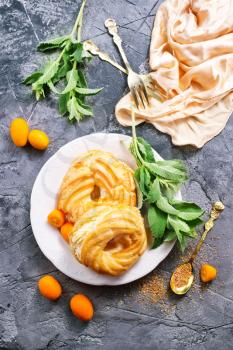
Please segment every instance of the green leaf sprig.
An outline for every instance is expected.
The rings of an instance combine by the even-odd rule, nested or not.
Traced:
[[[85,103],[86,96],[94,95],[100,92],[103,89],[92,89],[88,88],[84,72],[86,64],[91,60],[92,56],[85,50],[81,41],[81,32],[83,17],[83,12],[86,0],[83,0],[80,10],[73,28],[70,34],[56,38],[52,40],[40,43],[37,48],[39,52],[48,53],[56,50],[60,52],[59,56],[54,60],[49,61],[44,67],[39,70],[35,71],[24,80],[23,83],[32,86],[32,90],[38,100],[45,98],[46,94],[51,91],[59,96],[59,111],[63,116],[67,116],[68,120],[72,122],[81,120],[86,116],[92,116],[93,112],[91,107]],[[63,89],[59,90],[57,85],[64,85]]]
[[[196,238],[197,234],[195,228],[202,223],[201,217],[205,213],[199,206],[194,203],[187,202],[174,199],[175,194],[179,191],[180,187],[188,178],[187,170],[184,164],[181,160],[155,160],[153,150],[149,143],[142,138],[136,136],[134,111],[132,111],[132,132],[133,138],[130,146],[130,150],[136,161],[138,167],[134,173],[135,179],[142,193],[144,203],[146,204],[148,221],[151,232],[154,239],[153,248],[157,247],[164,242],[168,242],[177,238],[179,242],[182,252],[186,248],[188,237]]]

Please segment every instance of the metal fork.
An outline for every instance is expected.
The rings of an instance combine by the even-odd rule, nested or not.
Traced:
[[[118,33],[116,21],[113,19],[107,19],[105,22],[105,26],[110,34],[113,38],[113,40],[117,47],[120,53],[128,72],[128,76],[127,80],[129,89],[130,89],[131,95],[137,108],[143,107],[145,109],[150,107],[150,102],[149,97],[152,96],[158,99],[161,99],[159,95],[155,91],[152,78],[148,75],[138,74],[133,71],[129,63],[125,53],[122,47],[122,41]]]

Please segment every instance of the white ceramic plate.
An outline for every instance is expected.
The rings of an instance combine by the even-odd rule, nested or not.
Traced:
[[[165,243],[153,250],[147,250],[135,265],[120,277],[115,277],[99,274],[79,263],[71,253],[68,245],[63,239],[57,230],[50,226],[47,222],[47,216],[56,206],[56,196],[63,178],[69,168],[72,161],[80,154],[92,149],[99,149],[111,152],[118,158],[124,161],[135,169],[135,163],[133,158],[125,148],[121,141],[125,141],[129,142],[131,137],[119,134],[114,134],[96,133],[73,140],[58,150],[44,165],[38,175],[34,184],[31,196],[31,224],[35,238],[41,250],[48,259],[64,274],[78,281],[93,285],[120,285],[128,283],[138,279],[144,276],[153,270],[169,253],[173,247],[175,242]],[[159,154],[154,151],[156,159],[162,159]],[[181,198],[181,194],[177,193],[177,199]]]

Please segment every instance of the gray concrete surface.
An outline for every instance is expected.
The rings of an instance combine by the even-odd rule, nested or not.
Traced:
[[[27,88],[20,83],[23,78],[44,60],[44,56],[35,52],[38,41],[65,33],[71,28],[80,4],[80,0],[51,1],[47,0],[0,0],[0,349],[23,349],[28,350],[51,349],[133,349],[176,350],[189,349],[233,349],[233,262],[232,258],[233,238],[232,222],[233,214],[232,208],[233,182],[232,171],[233,119],[230,120],[222,133],[198,151],[187,148],[172,147],[169,137],[156,131],[151,125],[141,125],[137,131],[150,141],[157,151],[165,158],[180,158],[185,160],[190,169],[190,180],[182,191],[186,199],[194,200],[208,210],[214,200],[222,200],[226,206],[226,210],[207,240],[196,263],[197,271],[201,263],[207,261],[217,266],[219,273],[217,280],[207,287],[200,286],[198,275],[193,290],[183,298],[177,298],[169,293],[164,299],[154,303],[141,292],[141,284],[146,283],[157,275],[162,276],[166,288],[172,268],[181,261],[179,249],[175,248],[172,254],[148,277],[142,281],[119,287],[93,287],[76,282],[61,274],[44,256],[35,242],[31,228],[29,214],[31,189],[38,172],[47,159],[63,145],[74,138],[97,131],[130,133],[130,129],[120,127],[114,116],[114,106],[126,89],[126,78],[112,67],[95,59],[87,70],[91,86],[104,86],[104,92],[92,99],[96,116],[72,127],[60,117],[53,97],[37,104]],[[120,25],[120,30],[129,58],[135,69],[143,69],[146,65],[151,30],[158,3],[154,0],[88,0],[85,13],[84,38],[91,38],[102,48],[119,60],[119,56],[104,28],[104,19],[113,15]],[[18,115],[28,117],[32,111],[31,127],[43,129],[48,132],[52,142],[48,150],[41,153],[30,148],[18,149],[9,140],[9,122]],[[95,307],[95,316],[92,322],[85,324],[74,318],[69,310],[68,300],[76,292],[86,293],[93,300]],[[50,272],[62,282],[64,292],[59,302],[53,303],[41,297],[37,290],[36,283],[39,277]]]

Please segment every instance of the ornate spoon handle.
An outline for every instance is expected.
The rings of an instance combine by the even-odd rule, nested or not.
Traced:
[[[117,25],[115,20],[113,19],[107,19],[105,22],[105,26],[108,30],[109,34],[113,37],[113,40],[117,47],[120,53],[126,67],[128,71],[132,70],[132,69],[129,63],[122,46],[122,40],[118,34]]]
[[[120,65],[112,59],[111,59],[107,53],[100,51],[100,49],[90,40],[88,40],[83,43],[84,47],[84,49],[88,51],[92,54],[98,56],[100,59],[109,63],[115,67],[119,70],[126,74],[128,74],[126,70]]]
[[[208,233],[214,226],[214,222],[219,218],[220,214],[224,209],[224,206],[222,202],[215,202],[212,207],[210,218],[205,224],[205,229],[190,259],[191,264],[192,263],[196,257],[206,237]]]

